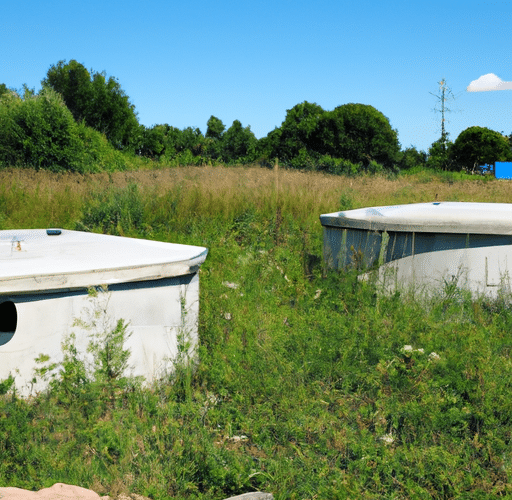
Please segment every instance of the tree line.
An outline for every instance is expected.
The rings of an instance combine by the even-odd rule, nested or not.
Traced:
[[[229,128],[218,118],[212,115],[207,122],[205,135],[196,127],[177,128],[167,124],[158,124],[148,128],[140,124],[134,106],[116,78],[86,68],[75,60],[59,62],[49,68],[38,92],[25,86],[19,91],[7,88],[6,84],[0,84],[0,166],[15,166],[84,172],[123,169],[128,155],[142,157],[168,164],[251,163],[273,165],[276,160],[288,167],[336,173],[355,174],[361,172],[396,171],[420,166],[448,170],[471,169],[475,164],[490,163],[497,160],[512,160],[512,138],[486,128],[472,127],[462,132],[454,143],[448,142],[446,133],[425,152],[412,147],[401,150],[397,132],[382,113],[370,105],[348,103],[327,111],[317,104],[305,101],[288,110],[284,121],[264,138],[257,139],[249,127],[235,119]]]

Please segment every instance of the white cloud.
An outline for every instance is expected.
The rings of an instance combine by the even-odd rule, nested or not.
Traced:
[[[472,81],[466,90],[470,92],[484,91],[507,90],[512,90],[512,82],[506,82],[500,79],[499,77],[492,73],[490,73],[480,77],[476,80]]]

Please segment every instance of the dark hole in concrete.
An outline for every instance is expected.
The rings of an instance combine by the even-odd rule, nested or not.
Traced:
[[[0,303],[0,345],[3,345],[10,341],[14,335],[17,325],[17,312],[15,304],[11,301],[7,301]]]

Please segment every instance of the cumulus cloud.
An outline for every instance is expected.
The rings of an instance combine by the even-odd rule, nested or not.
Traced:
[[[480,77],[476,80],[472,81],[468,87],[467,86],[467,91],[471,92],[484,91],[507,90],[512,90],[512,82],[507,82],[500,79],[499,77],[492,73],[490,73]]]

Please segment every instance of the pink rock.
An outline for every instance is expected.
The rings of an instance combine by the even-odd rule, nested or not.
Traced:
[[[77,486],[60,483],[56,483],[52,487],[43,489],[35,492],[13,487],[0,487],[0,499],[3,500],[100,500],[101,497],[96,493],[90,490]]]

